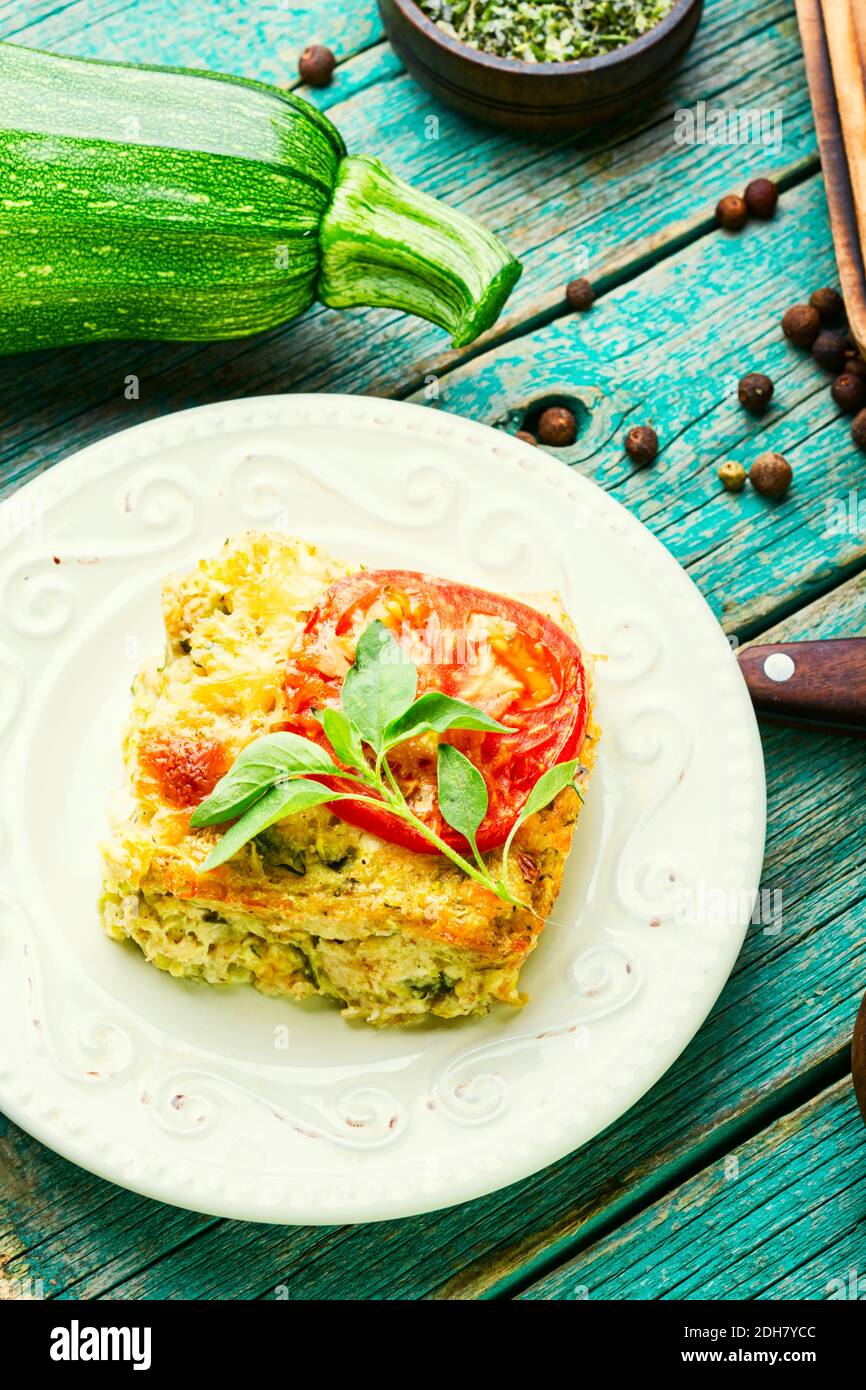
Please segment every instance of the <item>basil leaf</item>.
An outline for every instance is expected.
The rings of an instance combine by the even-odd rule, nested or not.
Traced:
[[[488,794],[483,775],[457,748],[443,742],[438,749],[438,804],[444,819],[452,828],[463,834],[473,847],[476,833],[488,810]]]
[[[213,870],[234,856],[242,846],[266,828],[285,817],[327,802],[342,799],[340,795],[318,783],[300,779],[281,782],[271,787],[245,812],[217,843],[202,864],[203,871]]]
[[[547,805],[567,786],[573,781],[579,760],[571,760],[552,767],[540,777],[533,787],[518,818],[518,825]]]
[[[333,775],[340,772],[326,751],[314,743],[290,732],[281,732],[256,738],[242,750],[229,771],[217,784],[212,793],[197,806],[190,818],[190,826],[195,828],[218,823],[241,815],[276,781],[291,774]]]
[[[417,688],[417,671],[407,654],[381,622],[375,621],[367,627],[358,640],[354,664],[349,668],[343,684],[341,702],[343,711],[355,724],[362,738],[378,752],[381,748],[384,731],[390,721],[400,716],[413,702]]]
[[[578,764],[577,759],[554,765],[543,774],[534,785],[521,811],[512,826],[503,847],[502,864],[503,879],[507,882],[508,874],[508,860],[514,838],[518,830],[529,817],[544,808],[567,786],[573,781]]]
[[[496,733],[513,732],[477,708],[459,699],[450,697],[437,691],[429,691],[422,695],[399,717],[390,721],[384,731],[383,741],[385,747],[389,748],[406,739],[431,731],[443,733],[450,729],[465,729]]]
[[[337,758],[349,766],[366,772],[368,768],[359,731],[356,726],[342,710],[328,707],[322,713],[322,726]]]

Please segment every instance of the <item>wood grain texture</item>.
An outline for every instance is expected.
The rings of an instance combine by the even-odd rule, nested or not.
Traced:
[[[864,1122],[866,1124],[866,994],[865,992],[857,1016],[852,1042],[852,1076],[856,1094]]]
[[[117,0],[77,0],[62,5],[18,1],[0,10],[1,36],[25,45],[105,60],[214,69],[276,83],[297,81],[297,61],[302,48],[315,41],[329,46],[340,62],[382,40],[383,30],[375,3],[332,0],[329,5],[292,0],[221,0],[217,3],[190,4],[188,0],[141,0],[121,5]]]
[[[861,878],[866,809],[860,797],[863,746],[855,742],[768,729],[763,736],[768,771],[769,825],[762,920],[750,929],[740,960],[713,1013],[682,1058],[637,1107],[590,1145],[522,1184],[459,1208],[413,1219],[348,1229],[287,1229],[218,1221],[159,1206],[84,1174],[11,1126],[0,1153],[11,1182],[0,1187],[0,1232],[14,1233],[9,1275],[41,1277],[62,1297],[272,1297],[280,1285],[295,1299],[419,1297],[476,1298],[507,1291],[537,1266],[666,1191],[703,1156],[724,1152],[781,1108],[799,1076],[844,1057],[866,972],[866,909]],[[768,640],[843,634],[866,621],[866,575],[849,583],[767,634]]]
[[[522,1299],[794,1299],[811,1300],[862,1298],[866,1295],[863,1261],[866,1203],[866,1133],[854,1099],[850,1079],[844,1079],[706,1169],[613,1234],[526,1291]]]
[[[816,124],[839,274],[852,332],[862,353],[866,352],[866,281],[864,277],[863,246],[856,213],[851,174],[844,140],[820,0],[796,0],[796,7],[803,44],[806,70]],[[866,41],[866,13],[858,0],[858,31]]]
[[[856,218],[861,248],[866,240],[866,167],[863,162],[866,151],[866,99],[853,11],[848,0],[821,0],[825,37],[830,60],[836,99],[853,195]]]
[[[786,193],[773,223],[753,224],[740,234],[713,232],[607,294],[587,314],[564,317],[455,369],[438,384],[438,406],[512,430],[519,428],[526,408],[551,396],[571,402],[580,426],[575,445],[551,452],[600,483],[653,530],[691,574],[728,632],[748,637],[782,613],[839,580],[866,561],[866,460],[850,438],[850,421],[838,412],[829,394],[830,379],[807,354],[787,343],[779,327],[783,309],[834,276],[833,259],[821,182],[816,178]],[[726,493],[716,476],[720,462],[730,457],[746,465],[767,448],[783,453],[793,466],[794,484],[783,501],[767,501],[749,487],[741,494]],[[776,383],[771,409],[758,421],[738,404],[736,385],[743,373],[765,371]],[[628,427],[650,423],[661,440],[658,459],[650,469],[635,469],[624,453],[623,440]]]

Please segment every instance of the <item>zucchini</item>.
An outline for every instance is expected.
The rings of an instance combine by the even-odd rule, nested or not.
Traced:
[[[336,128],[315,106],[264,83],[212,73],[79,60],[0,43],[0,352],[9,353],[110,338],[206,340],[244,336],[293,319],[317,298],[331,307],[386,306],[419,315],[450,331],[455,346],[465,345],[495,322],[522,268],[498,240],[477,223],[407,185],[376,159],[349,155]]]

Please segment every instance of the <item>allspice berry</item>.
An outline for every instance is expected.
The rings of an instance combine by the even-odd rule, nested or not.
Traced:
[[[748,211],[751,215],[764,220],[772,218],[775,212],[779,197],[777,185],[767,178],[759,178],[749,183],[745,191],[744,198]]]
[[[743,407],[753,414],[760,415],[764,413],[768,406],[774,390],[773,382],[766,375],[759,373],[749,373],[738,382],[738,398]]]
[[[538,440],[545,445],[557,447],[565,447],[574,443],[577,432],[576,421],[572,412],[565,407],[553,406],[544,410],[539,418],[537,429]]]
[[[515,438],[534,446],[539,442],[534,434],[525,430],[520,430],[515,433]]]
[[[303,82],[314,87],[324,87],[330,84],[331,78],[337,61],[332,51],[324,45],[312,44],[303,50],[299,59],[299,74]]]
[[[851,429],[852,437],[857,447],[866,452],[866,409],[862,409],[854,418]]]
[[[625,441],[625,451],[632,462],[641,467],[649,466],[656,458],[658,451],[658,438],[656,432],[650,426],[635,426],[628,431]]]
[[[848,374],[866,378],[866,363],[857,351],[852,352],[846,351],[844,371]]]
[[[743,489],[746,479],[746,470],[742,464],[734,460],[725,460],[718,469],[718,476],[726,489],[732,492],[739,492]]]
[[[844,413],[854,415],[866,406],[866,378],[846,372],[836,378],[831,388],[831,394],[834,401]]]
[[[823,324],[830,325],[840,322],[844,314],[844,301],[838,291],[830,287],[823,287],[814,291],[810,297],[809,304],[818,311]]]
[[[782,455],[776,452],[768,451],[758,456],[751,465],[748,476],[751,484],[759,494],[768,498],[779,498],[786,493],[791,483],[793,474],[790,464]]]
[[[845,335],[837,331],[831,330],[823,330],[816,338],[812,347],[813,356],[820,366],[835,374],[843,370],[845,362]]]
[[[579,278],[570,282],[566,288],[566,300],[569,307],[573,310],[580,312],[584,312],[592,306],[595,297],[593,288],[589,280],[585,278]]]
[[[745,201],[740,195],[727,195],[721,199],[716,208],[715,215],[717,223],[722,227],[728,230],[739,230],[744,226],[748,215],[748,209]]]
[[[820,317],[817,309],[810,305],[802,304],[797,304],[787,310],[782,319],[782,327],[786,337],[797,346],[808,348],[812,346],[820,331]]]

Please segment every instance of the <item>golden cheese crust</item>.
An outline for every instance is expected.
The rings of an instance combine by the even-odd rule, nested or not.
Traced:
[[[163,659],[140,672],[133,685],[133,710],[124,743],[126,782],[114,811],[111,840],[105,847],[104,923],[113,938],[134,940],[151,962],[172,974],[213,983],[250,982],[265,993],[301,998],[315,993],[340,1001],[345,1015],[376,1024],[403,1023],[430,1013],[447,1017],[486,1011],[495,1001],[519,1005],[518,973],[557,897],[582,796],[570,786],[519,830],[509,862],[511,891],[531,903],[535,914],[509,906],[439,855],[417,854],[347,824],[323,806],[289,817],[258,836],[222,867],[204,874],[200,867],[224,827],[190,830],[190,809],[252,739],[282,726],[286,716],[282,683],[286,657],[322,590],[352,570],[311,545],[279,535],[247,533],[227,541],[218,555],[164,584],[163,607],[167,644]],[[564,626],[570,626],[556,598],[530,600]],[[592,724],[582,753],[587,781],[596,733]]]

